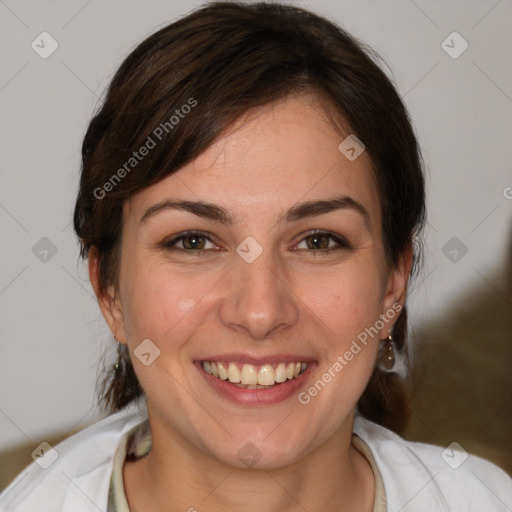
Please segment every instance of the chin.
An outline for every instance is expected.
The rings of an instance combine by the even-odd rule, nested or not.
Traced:
[[[260,432],[259,436],[244,435],[231,437],[223,446],[217,442],[211,447],[211,437],[206,444],[206,448],[212,457],[227,465],[237,469],[275,470],[292,465],[304,455],[306,442],[288,431],[284,430],[278,435],[274,433],[268,436],[268,428],[264,433]]]

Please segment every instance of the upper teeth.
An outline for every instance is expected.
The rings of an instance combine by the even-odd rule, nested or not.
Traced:
[[[206,372],[222,380],[228,380],[232,383],[240,383],[246,385],[263,385],[268,386],[284,382],[288,379],[292,380],[307,369],[307,362],[300,362],[280,363],[276,365],[266,364],[259,367],[249,364],[243,364],[240,370],[238,363],[230,362],[223,362],[203,361],[202,366]]]

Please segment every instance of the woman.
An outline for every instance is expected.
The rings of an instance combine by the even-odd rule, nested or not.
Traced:
[[[115,413],[58,445],[21,474],[0,499],[1,510],[208,511],[347,511],[508,510],[512,507],[512,479],[487,461],[449,449],[405,441],[397,435],[407,422],[405,337],[407,332],[406,299],[408,280],[419,254],[418,240],[424,221],[424,185],[419,148],[406,111],[393,86],[371,58],[371,52],[338,27],[306,10],[284,5],[221,2],[205,6],[144,40],[124,61],[110,85],[105,102],[91,122],[83,143],[81,184],[75,211],[75,227],[102,313],[118,343],[118,361],[105,379],[102,400]]]

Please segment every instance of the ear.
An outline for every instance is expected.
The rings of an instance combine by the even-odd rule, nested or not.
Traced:
[[[380,339],[385,339],[389,336],[389,331],[393,326],[398,318],[399,313],[404,306],[406,300],[408,283],[413,263],[413,253],[412,246],[409,244],[400,256],[398,263],[389,270],[386,282],[385,293],[383,299],[383,309],[382,313],[388,320],[380,333]],[[390,314],[391,311],[395,314]]]
[[[88,259],[90,280],[94,290],[102,313],[112,333],[119,342],[125,344],[126,340],[124,325],[122,308],[117,291],[113,285],[109,285],[107,289],[102,289],[100,285],[99,275],[100,269],[98,251],[94,246],[89,249]]]

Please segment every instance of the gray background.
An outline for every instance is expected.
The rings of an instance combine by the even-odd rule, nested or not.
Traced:
[[[78,261],[78,246],[70,223],[78,181],[81,142],[89,120],[113,72],[132,48],[151,32],[182,15],[202,2],[172,1],[56,1],[0,0],[1,69],[0,74],[0,227],[3,241],[0,256],[0,449],[6,453],[19,446],[34,449],[40,441],[82,427],[99,417],[94,400],[94,387],[101,353],[115,348],[92,293],[85,265]],[[511,143],[512,123],[512,4],[511,0],[448,1],[320,1],[298,2],[337,22],[381,53],[411,114],[423,150],[427,169],[429,224],[426,234],[427,248],[423,270],[415,282],[410,302],[412,308],[413,352],[419,359],[414,346],[429,343],[429,332],[449,332],[443,326],[453,320],[454,312],[470,303],[473,309],[458,321],[458,338],[444,336],[451,347],[464,347],[466,335],[475,337],[475,329],[463,318],[501,325],[495,339],[498,349],[486,348],[486,331],[476,337],[474,345],[480,350],[471,369],[460,374],[457,383],[467,385],[479,375],[510,375],[510,330],[505,320],[510,316],[510,243],[512,211]],[[466,438],[511,414],[511,395],[492,392],[479,398],[489,406],[479,424],[458,426],[450,441]],[[433,442],[446,443],[439,426],[443,421],[418,408],[414,415],[418,436]],[[444,51],[441,43],[455,30],[467,41],[469,48],[455,60]],[[45,30],[58,42],[58,49],[45,60],[30,45]],[[456,353],[439,348],[428,374],[435,379],[440,361],[458,368]],[[460,388],[452,404],[476,399]],[[430,400],[443,401],[450,395],[449,388],[441,396],[431,387]],[[499,360],[496,372],[490,366],[493,354]],[[458,51],[461,41],[447,42]],[[495,383],[503,392],[504,380]]]

